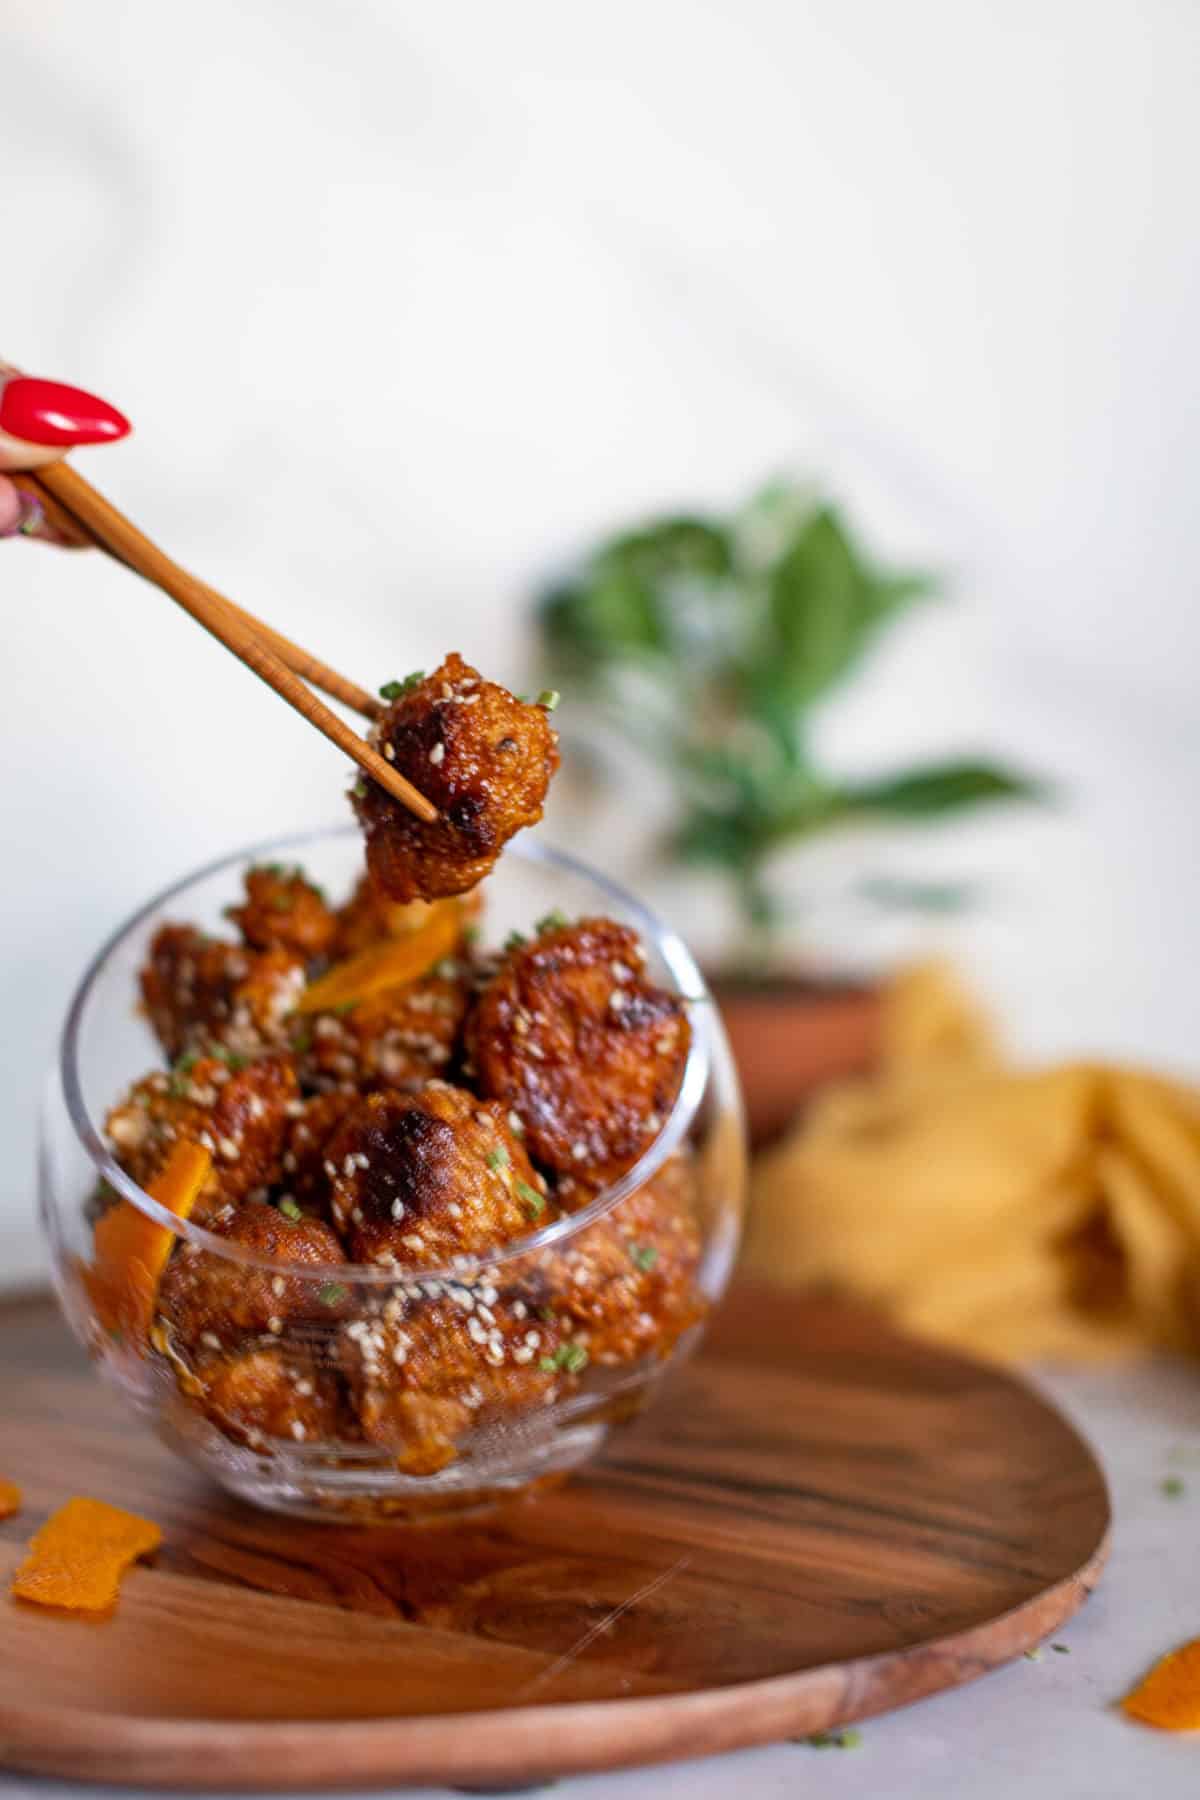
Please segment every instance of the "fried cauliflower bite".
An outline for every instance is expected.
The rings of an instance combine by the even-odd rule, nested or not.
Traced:
[[[612,1181],[631,1166],[657,1135],[677,1096],[690,1044],[690,1027],[680,999],[646,980],[642,947],[633,929],[604,918],[587,918],[572,924],[552,924],[530,942],[513,948],[479,996],[467,1024],[466,1048],[480,1091],[520,1118],[530,1156],[537,1164],[596,1188]]]
[[[321,1013],[301,1020],[292,1037],[303,1086],[319,1088],[334,1083],[351,1083],[361,1088],[394,1087],[411,1092],[444,1073],[456,1050],[470,997],[466,965],[455,958],[445,958],[428,976],[364,999],[339,1012]]]
[[[281,1156],[290,1124],[289,1109],[299,1093],[294,1072],[289,1062],[271,1055],[241,1066],[240,1059],[185,1053],[171,1073],[156,1072],[142,1079],[108,1115],[106,1129],[118,1164],[143,1187],[154,1177],[177,1138],[189,1138],[212,1152],[213,1170],[193,1216],[202,1224],[225,1203],[236,1203],[257,1189],[265,1189],[279,1177]]]
[[[560,1319],[572,1321],[578,1342],[586,1346],[590,1360],[600,1364],[622,1363],[651,1352],[665,1356],[681,1333],[703,1316],[707,1301],[697,1285],[701,1246],[693,1166],[688,1153],[673,1156],[653,1179],[595,1222],[540,1256],[535,1273],[544,1282],[544,1300]],[[576,1189],[576,1204],[581,1208],[593,1195]]]
[[[364,1440],[393,1450],[400,1468],[412,1474],[431,1474],[454,1460],[463,1437],[472,1430],[544,1405],[573,1379],[562,1363],[563,1328],[542,1322],[521,1302],[507,1302],[490,1286],[475,1287],[429,1283],[436,1297],[407,1303],[393,1297],[377,1316],[361,1318],[342,1327],[342,1367]]]
[[[346,1116],[326,1147],[332,1217],[356,1260],[434,1268],[457,1257],[482,1253],[528,1233],[549,1217],[542,1178],[537,1175],[500,1109],[459,1088],[434,1080],[413,1096],[389,1092],[368,1095]]]
[[[155,935],[140,980],[143,1005],[158,1038],[172,1061],[187,1049],[217,1044],[250,1057],[285,1043],[287,1021],[305,985],[304,959],[281,947],[258,950],[212,938],[191,926],[166,924]]]
[[[238,927],[246,944],[256,949],[282,948],[308,961],[329,952],[337,934],[338,921],[320,889],[307,879],[299,866],[253,865],[244,874],[245,902],[226,909],[226,916]]]
[[[202,1386],[204,1411],[231,1438],[255,1448],[265,1439],[322,1442],[339,1434],[339,1391],[335,1376],[302,1351],[269,1344],[256,1344],[225,1357],[207,1357],[195,1371]]]
[[[368,869],[379,891],[392,900],[430,899],[469,891],[490,871],[508,838],[541,818],[550,779],[558,766],[557,734],[551,726],[547,707],[519,701],[503,687],[487,681],[454,653],[431,676],[397,695],[375,731],[380,750],[439,810],[432,825],[421,822],[366,776],[354,789],[353,804],[365,834]]]
[[[361,1097],[357,1089],[350,1086],[338,1086],[290,1103],[288,1125],[281,1160],[282,1199],[291,1198],[305,1210],[326,1211],[329,1191],[329,1178],[325,1170],[326,1147],[334,1132],[351,1109],[359,1104]]]
[[[215,1228],[223,1239],[296,1267],[293,1274],[245,1263],[187,1242],[179,1244],[167,1265],[158,1291],[158,1312],[169,1328],[175,1345],[191,1358],[239,1348],[247,1338],[277,1336],[299,1324],[329,1329],[344,1315],[351,1296],[343,1285],[320,1281],[309,1270],[345,1261],[341,1242],[326,1223],[310,1216],[293,1219],[264,1202],[247,1201]]]

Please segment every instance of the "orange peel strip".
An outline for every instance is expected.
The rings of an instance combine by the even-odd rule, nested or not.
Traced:
[[[1180,1731],[1200,1730],[1200,1638],[1189,1642],[1160,1659],[1138,1685],[1120,1704],[1127,1717],[1167,1730]]]
[[[435,963],[455,949],[462,931],[461,907],[455,899],[437,902],[421,925],[404,936],[373,944],[330,969],[306,988],[295,1009],[302,1014],[326,1011],[358,1003],[390,988],[410,983],[425,974]]]
[[[22,1490],[16,1483],[5,1478],[0,1478],[0,1519],[11,1517],[20,1510],[23,1499]]]
[[[52,1515],[30,1541],[25,1558],[13,1576],[12,1591],[15,1597],[40,1605],[89,1612],[104,1612],[116,1603],[121,1575],[136,1559],[160,1548],[163,1534],[157,1525],[125,1510],[91,1498],[74,1497]]]
[[[145,1341],[150,1328],[159,1281],[174,1243],[174,1234],[123,1199],[100,1218],[94,1230],[94,1265],[86,1272],[89,1294],[101,1325],[111,1333],[127,1334],[140,1343]],[[148,1186],[147,1193],[182,1220],[188,1217],[212,1169],[212,1156],[204,1147],[182,1138],[175,1143],[162,1169]]]

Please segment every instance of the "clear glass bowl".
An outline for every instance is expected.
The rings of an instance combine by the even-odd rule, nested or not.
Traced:
[[[102,1128],[107,1111],[132,1083],[164,1058],[137,1006],[137,975],[154,932],[169,918],[220,933],[247,862],[298,862],[333,895],[348,894],[361,868],[361,838],[351,826],[274,842],[224,858],[175,884],[137,913],[100,950],[71,1002],[45,1104],[39,1158],[40,1215],[51,1247],[56,1288],[67,1319],[96,1364],[169,1444],[243,1499],[304,1517],[352,1522],[476,1508],[569,1470],[595,1452],[613,1426],[640,1412],[668,1370],[694,1347],[729,1278],[739,1235],[745,1191],[744,1125],[736,1079],[722,1027],[695,963],[680,938],[607,878],[532,839],[509,848],[486,886],[483,943],[497,944],[551,910],[615,917],[641,933],[652,979],[687,998],[693,1042],[677,1102],[651,1147],[627,1174],[583,1209],[489,1255],[437,1269],[338,1264],[304,1266],[263,1255],[176,1217],[133,1182],[112,1159]],[[235,1379],[213,1383],[173,1343],[161,1320],[140,1341],[103,1324],[97,1310],[93,1230],[100,1183],[175,1240],[169,1248],[236,1293],[252,1325]],[[383,1415],[404,1380],[405,1441],[368,1441],[345,1396],[373,1383]],[[607,1277],[599,1338],[555,1308],[555,1300],[598,1270]],[[239,1402],[239,1380],[258,1396],[249,1414]],[[463,1386],[472,1356],[479,1360],[480,1381]]]

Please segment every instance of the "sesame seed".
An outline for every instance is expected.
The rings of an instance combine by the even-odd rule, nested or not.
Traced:
[[[530,1042],[526,1047],[528,1055],[535,1060],[539,1061],[544,1060],[544,1052],[540,1046],[535,1042]],[[530,1080],[532,1086],[532,1077]]]
[[[386,760],[393,763],[395,759],[395,748],[389,741],[383,748],[383,754]]]
[[[513,1134],[519,1138],[524,1137],[525,1127],[520,1117],[515,1111],[510,1110],[507,1116],[507,1122]]]
[[[468,1321],[468,1334],[474,1342],[483,1345],[487,1340],[487,1332],[478,1319],[473,1316]]]
[[[622,962],[618,960],[610,963],[610,971],[617,983],[626,983],[633,979],[632,971]]]
[[[326,1159],[323,1165],[325,1174],[331,1179],[335,1179],[337,1175],[337,1170],[335,1165],[331,1160]]]
[[[416,1233],[411,1233],[402,1237],[401,1241],[405,1247],[415,1251],[420,1251],[424,1249],[424,1241],[420,1234]]]
[[[286,1284],[284,1278],[280,1275],[275,1275],[271,1281],[271,1289],[273,1294],[277,1297],[282,1297],[286,1290]]]
[[[295,1390],[298,1395],[302,1397],[311,1397],[314,1392],[314,1385],[312,1381],[306,1378],[302,1378],[295,1383]]]
[[[588,1153],[586,1143],[582,1140],[578,1140],[572,1146],[571,1153],[573,1160],[578,1162],[586,1159]]]
[[[512,1311],[515,1317],[522,1320],[527,1317],[528,1311],[526,1304],[519,1300],[513,1303]]]
[[[405,1216],[406,1208],[401,1198],[398,1197],[392,1201],[391,1210],[391,1216],[394,1221],[398,1222]]]
[[[541,1334],[536,1330],[530,1330],[525,1334],[524,1343],[532,1349],[536,1349],[541,1344]]]
[[[355,1206],[351,1212],[351,1220],[356,1225],[361,1226],[364,1221],[364,1215],[361,1206]]]
[[[495,1326],[495,1316],[490,1307],[483,1303],[480,1303],[477,1308],[478,1314],[489,1325]]]
[[[220,1338],[214,1333],[210,1331],[205,1331],[201,1337],[201,1342],[207,1347],[219,1351],[222,1347]]]
[[[342,1171],[345,1176],[349,1177],[353,1175],[357,1166],[356,1158],[354,1154],[347,1154],[343,1160]]]
[[[661,1055],[666,1055],[670,1053],[673,1047],[674,1038],[670,1035],[663,1035],[656,1041],[655,1048],[656,1052]]]
[[[408,1354],[408,1350],[405,1344],[398,1342],[395,1346],[392,1353],[392,1361],[397,1366],[403,1366],[407,1359]]]
[[[283,1326],[281,1318],[277,1315],[273,1315],[268,1318],[268,1331],[273,1335],[279,1336],[282,1332]]]
[[[462,1214],[462,1208],[460,1203],[453,1201],[448,1204],[447,1211],[450,1217],[457,1219],[461,1218]]]
[[[485,1304],[494,1306],[498,1299],[498,1291],[495,1286],[489,1283],[486,1283],[480,1287],[480,1297]]]
[[[291,1433],[294,1439],[298,1441],[302,1441],[307,1437],[306,1428],[302,1421],[298,1420],[293,1420],[291,1426]]]
[[[519,1365],[525,1365],[532,1361],[534,1353],[533,1349],[523,1346],[514,1349],[513,1356],[513,1362]]]
[[[657,1134],[661,1127],[662,1122],[660,1116],[656,1113],[651,1113],[647,1118],[645,1123],[647,1131]]]
[[[439,766],[443,762],[445,754],[445,747],[443,743],[439,742],[433,746],[429,754],[429,762],[435,766]]]

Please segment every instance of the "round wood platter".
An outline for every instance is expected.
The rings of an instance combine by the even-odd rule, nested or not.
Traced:
[[[688,1757],[830,1729],[981,1675],[1053,1632],[1086,1598],[1105,1560],[1110,1514],[1104,1479],[1089,1449],[1062,1417],[1013,1376],[898,1334],[868,1312],[735,1286],[702,1349],[649,1414],[567,1484],[475,1521],[429,1528],[357,1529],[276,1519],[225,1497],[156,1442],[88,1368],[48,1300],[0,1304],[3,1430],[0,1471],[25,1486],[25,1510],[0,1526],[0,1564],[6,1578],[41,1519],[73,1494],[91,1494],[149,1515],[166,1533],[157,1561],[128,1573],[114,1615],[95,1622],[0,1599],[0,1764],[43,1773],[157,1787],[258,1789],[414,1783],[500,1789],[564,1774]]]

